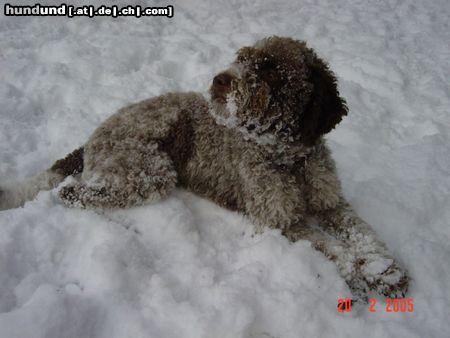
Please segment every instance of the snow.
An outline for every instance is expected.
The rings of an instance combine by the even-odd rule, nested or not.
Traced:
[[[36,174],[84,142],[99,123],[125,104],[170,91],[206,91],[214,74],[227,67],[239,46],[253,44],[257,39],[274,34],[304,39],[324,57],[337,74],[342,95],[347,99],[351,114],[328,137],[347,198],[363,218],[370,222],[395,256],[407,267],[413,279],[408,297],[414,298],[414,313],[385,313],[385,300],[379,299],[374,314],[365,306],[355,307],[351,313],[341,314],[336,311],[337,300],[351,294],[334,266],[304,240],[291,245],[275,229],[254,235],[253,225],[243,217],[179,189],[159,204],[127,210],[96,212],[63,208],[54,191],[43,192],[22,208],[0,212],[0,337],[119,337],[372,337],[449,337],[450,299],[450,244],[450,134],[449,2],[441,0],[427,1],[382,0],[375,2],[349,0],[337,1],[290,0],[250,1],[111,1],[117,5],[174,6],[174,18],[80,18],[0,17],[0,115],[0,182],[8,182]],[[103,4],[93,1],[65,1],[70,4]],[[43,1],[45,5],[61,2]]]

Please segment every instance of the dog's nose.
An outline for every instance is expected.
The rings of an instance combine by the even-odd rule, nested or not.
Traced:
[[[213,85],[217,86],[228,87],[231,85],[232,78],[233,77],[228,74],[224,73],[221,73],[214,77],[213,81]]]

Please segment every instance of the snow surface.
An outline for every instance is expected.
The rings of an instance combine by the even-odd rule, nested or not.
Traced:
[[[174,5],[174,18],[78,18],[0,17],[0,182],[11,181],[35,174],[83,143],[98,124],[123,105],[169,91],[206,90],[213,75],[228,65],[237,49],[267,35],[278,34],[307,40],[330,64],[339,78],[342,95],[348,100],[350,115],[328,136],[346,195],[359,214],[374,227],[393,253],[408,268],[413,279],[409,295],[414,299],[414,313],[385,313],[383,300],[379,300],[374,314],[366,307],[355,308],[352,313],[340,314],[336,311],[337,299],[350,295],[335,266],[303,241],[291,245],[275,230],[254,236],[252,224],[243,217],[179,190],[160,203],[135,209],[101,213],[63,208],[54,191],[44,192],[22,208],[0,212],[0,338],[47,337],[196,337],[450,337],[450,229],[450,89],[449,80],[450,3],[445,0],[428,1],[282,0],[258,1],[151,1],[111,1],[113,4]],[[76,0],[65,3],[97,4],[101,2]],[[61,3],[57,1],[46,1],[41,4]]]

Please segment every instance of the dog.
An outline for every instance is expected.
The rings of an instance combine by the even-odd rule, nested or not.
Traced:
[[[214,77],[209,92],[209,100],[197,93],[170,93],[133,104],[121,109],[99,126],[83,146],[55,163],[50,168],[25,182],[0,189],[0,209],[17,207],[34,197],[41,190],[54,188],[68,176],[73,175],[79,178],[60,188],[59,195],[63,203],[69,207],[110,209],[115,208],[128,208],[161,200],[178,185],[224,207],[247,215],[260,231],[266,227],[279,229],[290,241],[309,240],[314,247],[335,263],[356,299],[367,300],[370,293],[376,293],[391,298],[404,297],[410,281],[407,273],[391,255],[368,224],[358,217],[344,198],[331,154],[323,136],[334,128],[348,112],[345,100],[340,97],[335,76],[328,66],[305,42],[283,37],[272,36],[240,49],[235,60],[229,68]],[[312,216],[318,222],[318,226],[310,225]]]

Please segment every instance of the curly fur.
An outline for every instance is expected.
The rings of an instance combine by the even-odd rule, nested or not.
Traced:
[[[178,185],[216,202],[224,207],[244,213],[261,229],[265,227],[279,228],[289,240],[307,239],[330,259],[334,261],[356,297],[366,299],[369,292],[374,291],[390,297],[403,296],[407,289],[409,280],[406,273],[388,253],[384,244],[378,240],[370,227],[355,214],[343,197],[334,162],[322,136],[335,127],[347,113],[347,108],[337,89],[336,78],[327,65],[306,43],[288,38],[270,37],[238,51],[236,60],[230,68],[216,76],[210,89],[210,101],[195,93],[171,93],[137,103],[124,108],[104,122],[81,148],[56,163],[40,177],[34,179],[33,188],[26,193],[5,189],[0,197],[0,206],[4,208],[18,206],[42,189],[52,188],[69,175],[81,173],[79,180],[61,188],[58,194],[68,207],[99,208],[122,208],[140,205],[161,199]],[[307,218],[311,216],[317,217],[320,229],[308,226]]]

